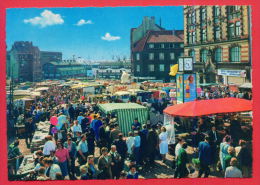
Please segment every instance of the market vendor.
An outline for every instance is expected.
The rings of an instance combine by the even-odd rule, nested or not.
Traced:
[[[138,118],[135,118],[134,121],[133,125],[132,123],[132,128],[133,130],[137,130],[138,127],[141,128],[141,125],[139,121],[138,123]]]
[[[13,143],[9,145],[8,152],[8,165],[10,170],[11,168],[10,173],[12,174],[16,174],[23,158],[23,156],[18,146],[19,146],[19,141],[17,138]]]

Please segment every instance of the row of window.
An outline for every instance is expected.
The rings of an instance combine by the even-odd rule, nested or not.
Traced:
[[[228,18],[228,20],[233,20],[231,19],[239,18],[241,15],[241,6],[226,6],[226,10]],[[196,16],[195,9],[193,9],[189,14],[188,12],[187,19],[187,23],[188,25],[192,24],[196,24]],[[214,6],[213,9],[214,22],[216,23],[219,22],[219,18],[221,14],[221,11],[220,6]],[[206,22],[207,14],[206,7],[201,7],[200,10],[200,17],[202,24],[205,20]]]
[[[149,64],[148,67],[148,71],[151,72],[155,72],[155,65],[153,64]],[[159,64],[159,70],[160,72],[164,72],[165,70],[165,64]],[[136,72],[140,72],[141,70],[140,65],[136,65]]]
[[[166,43],[168,44],[164,43],[157,43],[159,44],[150,43],[149,45],[148,43],[148,48],[151,49],[156,49],[171,48],[183,48],[184,46],[184,44],[182,43],[179,44],[175,43],[177,44],[171,43]]]
[[[214,39],[216,40],[220,40],[221,38],[221,31],[220,26],[218,23],[221,21],[219,20],[220,14],[220,7],[218,6],[214,6],[213,13],[214,17],[214,29],[213,27],[214,35]],[[238,21],[234,23],[229,23],[228,26],[227,30],[228,38],[230,39],[241,36],[241,23],[242,22]],[[201,31],[200,39],[201,37],[201,42],[206,42],[207,40],[207,33],[206,14],[206,10],[203,6],[201,9],[201,21],[200,19],[201,27]],[[237,16],[232,16],[232,18],[228,18],[228,20],[231,20],[235,18],[239,18],[241,16],[240,13],[240,7],[238,6],[227,6],[227,10],[228,16],[235,14]],[[188,43],[193,45],[196,41],[196,35],[195,26],[193,25],[188,25],[188,31],[189,31],[188,38]],[[194,19],[191,17],[196,15],[192,13],[189,13],[187,19],[188,17],[188,24],[190,23],[194,23],[190,20],[194,20],[196,23],[195,18]]]
[[[230,39],[238,37],[242,36],[241,35],[241,23],[242,22],[238,21],[237,22],[229,24],[228,27],[227,31],[228,33],[228,38]],[[196,33],[194,29],[193,31],[188,33],[188,43],[190,44],[194,44],[196,41]],[[216,40],[220,40],[221,38],[221,30],[219,25],[215,26],[214,27],[214,39]],[[201,30],[201,40],[202,42],[206,42],[207,40],[207,32],[206,27],[202,29]]]
[[[161,60],[165,60],[165,53],[161,52],[160,52],[158,57],[160,61]],[[150,60],[154,60],[155,58],[155,53],[149,53],[148,55],[148,59]],[[170,54],[169,52],[169,56],[170,60],[175,60],[176,56],[175,58],[175,53],[171,52]],[[140,61],[140,53],[136,53],[135,57],[137,61]],[[180,56],[183,56],[183,52],[182,53],[181,51]]]
[[[230,54],[229,59],[230,57],[230,62],[241,62],[241,47],[237,46],[233,47],[231,47],[229,52]],[[214,61],[217,62],[223,62],[223,52],[222,48],[216,48],[213,52]],[[212,57],[210,56],[209,55],[209,50],[205,49],[202,49],[200,52],[200,61],[206,63],[208,59],[208,57]],[[189,56],[193,57],[195,56],[195,52],[194,50],[190,50],[189,52]]]

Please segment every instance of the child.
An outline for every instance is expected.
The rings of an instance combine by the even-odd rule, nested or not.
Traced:
[[[130,170],[127,175],[127,179],[138,179],[139,174],[138,173],[136,170],[136,168],[133,164],[131,167],[130,165]]]

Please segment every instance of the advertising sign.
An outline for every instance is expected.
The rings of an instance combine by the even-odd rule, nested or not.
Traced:
[[[195,100],[197,96],[196,91],[196,74],[184,74],[184,102],[188,102],[193,101]]]
[[[234,70],[230,69],[232,70],[222,69],[218,69],[218,75],[232,76],[237,77],[246,77],[246,71],[244,70]]]
[[[177,104],[182,103],[183,103],[183,75],[181,74],[177,74],[176,77],[177,87],[176,92],[177,90]]]

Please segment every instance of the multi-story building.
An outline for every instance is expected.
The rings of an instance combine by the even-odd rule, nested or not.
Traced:
[[[42,66],[47,63],[55,61],[56,62],[62,62],[62,52],[58,52],[46,51],[40,51],[40,58],[41,66]]]
[[[28,42],[20,41],[19,42],[15,42],[12,46],[11,50],[7,52],[7,75],[8,77],[12,77],[16,82],[35,81],[39,81],[42,79],[42,75],[40,61],[40,51],[38,47],[34,46],[32,42]]]
[[[69,61],[55,62],[50,62],[43,65],[43,75],[44,79],[63,79],[81,77],[86,77],[87,75],[87,70],[90,69],[90,66],[85,65],[85,64],[70,60]]]
[[[241,84],[251,81],[251,14],[249,6],[184,6],[184,50],[185,56],[190,56],[194,58],[194,63],[195,71],[199,78],[200,83],[210,83],[214,82],[228,84]]]
[[[123,71],[124,71],[130,74],[131,72],[131,63],[128,61],[110,61],[105,62],[102,62],[94,64],[92,64],[92,69],[93,73],[92,74],[96,77],[94,78],[105,79],[120,79],[122,75]]]
[[[184,51],[183,34],[183,30],[166,30],[160,26],[156,24],[154,18],[144,17],[142,24],[137,28],[131,28],[131,56],[132,72],[136,81],[143,81],[148,80],[169,82],[170,78],[169,74],[171,66],[177,63],[178,57],[183,56]]]

